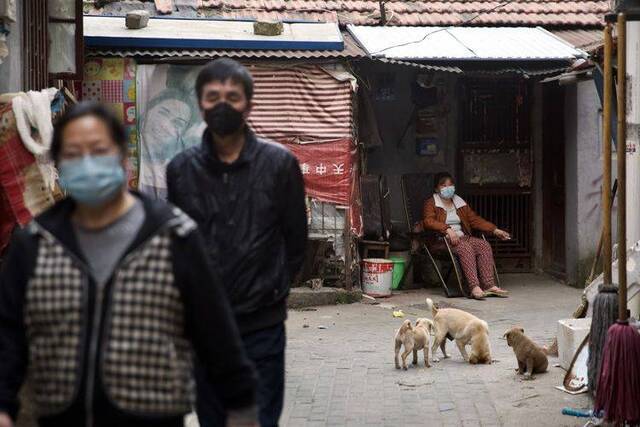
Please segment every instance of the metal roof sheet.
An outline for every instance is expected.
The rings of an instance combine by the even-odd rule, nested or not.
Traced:
[[[211,59],[219,57],[227,57],[243,59],[316,59],[320,60],[339,59],[356,59],[366,57],[366,53],[361,49],[348,32],[342,33],[344,44],[344,49],[340,51],[334,50],[243,50],[231,49],[227,50],[217,49],[146,49],[124,48],[87,48],[87,55],[97,57],[129,57],[149,59],[186,60]]]
[[[577,48],[590,52],[604,45],[604,40],[603,31],[600,29],[582,30],[584,29],[575,29],[573,30],[553,30],[552,33],[557,36],[566,41]]]
[[[417,68],[425,69],[431,71],[447,72],[456,73],[462,73],[462,71],[459,67],[455,66],[440,66],[407,61],[383,58],[374,58],[379,61],[390,64],[407,66]]]
[[[402,60],[426,60],[473,61],[483,60],[550,61],[559,60],[568,61],[580,57],[587,57],[586,53],[575,48],[542,28],[514,27],[383,27],[355,26],[349,25],[348,30],[369,55]]]
[[[83,21],[85,43],[89,46],[148,48],[202,48],[225,49],[273,49],[336,50],[343,50],[344,44],[337,23],[284,23],[282,34],[275,36],[254,35],[253,22],[179,18],[151,18],[146,28],[131,30],[126,28],[124,18],[105,16],[85,16]]]

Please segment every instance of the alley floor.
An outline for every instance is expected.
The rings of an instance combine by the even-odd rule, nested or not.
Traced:
[[[562,382],[564,371],[554,365],[558,363],[557,358],[550,358],[549,372],[537,375],[534,381],[524,381],[515,374],[516,361],[513,353],[502,336],[507,327],[521,325],[529,337],[541,344],[549,344],[556,333],[557,320],[570,317],[580,300],[580,291],[541,276],[529,275],[508,275],[503,277],[503,286],[511,292],[511,298],[477,301],[460,298],[448,299],[437,289],[401,292],[374,305],[362,303],[322,307],[290,312],[288,323],[287,375],[285,407],[280,424],[287,427],[341,426],[581,426],[586,421],[561,415],[562,407],[588,408],[590,403],[586,395],[572,396],[553,388]],[[473,366],[464,363],[454,343],[449,342],[447,348],[451,358],[432,364],[431,368],[411,366],[408,371],[396,370],[393,363],[393,339],[395,331],[404,319],[392,317],[392,306],[402,309],[407,318],[430,317],[425,302],[426,297],[470,312],[487,321],[489,325],[494,364]]]

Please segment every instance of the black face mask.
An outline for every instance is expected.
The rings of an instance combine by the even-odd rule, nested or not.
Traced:
[[[217,105],[213,108],[206,110],[204,117],[210,131],[219,136],[226,136],[234,133],[240,129],[244,122],[243,113],[234,109],[230,104],[223,102]]]

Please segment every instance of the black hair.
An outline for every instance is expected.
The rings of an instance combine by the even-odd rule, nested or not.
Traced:
[[[434,177],[434,189],[436,189],[441,185],[448,179],[452,181],[453,182],[455,182],[453,176],[448,172],[438,172]]]
[[[62,135],[67,125],[73,121],[86,116],[92,116],[102,121],[107,127],[112,138],[122,153],[126,156],[127,150],[127,142],[125,130],[121,122],[110,110],[100,103],[92,101],[86,101],[77,104],[68,109],[59,119],[55,124],[52,141],[50,149],[50,155],[54,162],[57,162],[63,144]]]
[[[251,101],[254,90],[252,77],[246,67],[234,60],[227,58],[219,58],[208,63],[199,73],[196,80],[196,92],[199,104],[202,97],[203,87],[207,84],[214,81],[224,82],[230,80],[243,86],[246,98]]]

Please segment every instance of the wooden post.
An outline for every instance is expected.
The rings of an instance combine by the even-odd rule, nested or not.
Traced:
[[[350,222],[351,214],[351,209],[350,207],[345,210],[345,222],[343,238],[344,242],[345,260],[345,269],[344,273],[345,277],[345,288],[347,291],[351,291],[353,286],[352,279],[352,251],[352,239]]]
[[[603,172],[602,195],[602,202],[603,216],[602,253],[604,284],[609,286],[612,282],[612,274],[611,270],[612,252],[611,209],[611,162],[612,158],[611,135],[612,79],[612,25],[607,22],[604,32],[604,88],[603,111]]]
[[[618,184],[619,188],[618,193],[618,274],[619,296],[619,319],[623,321],[627,320],[626,245],[627,245],[626,232],[626,18],[624,14],[620,13],[617,20],[617,63],[618,67],[617,74],[617,164]]]

